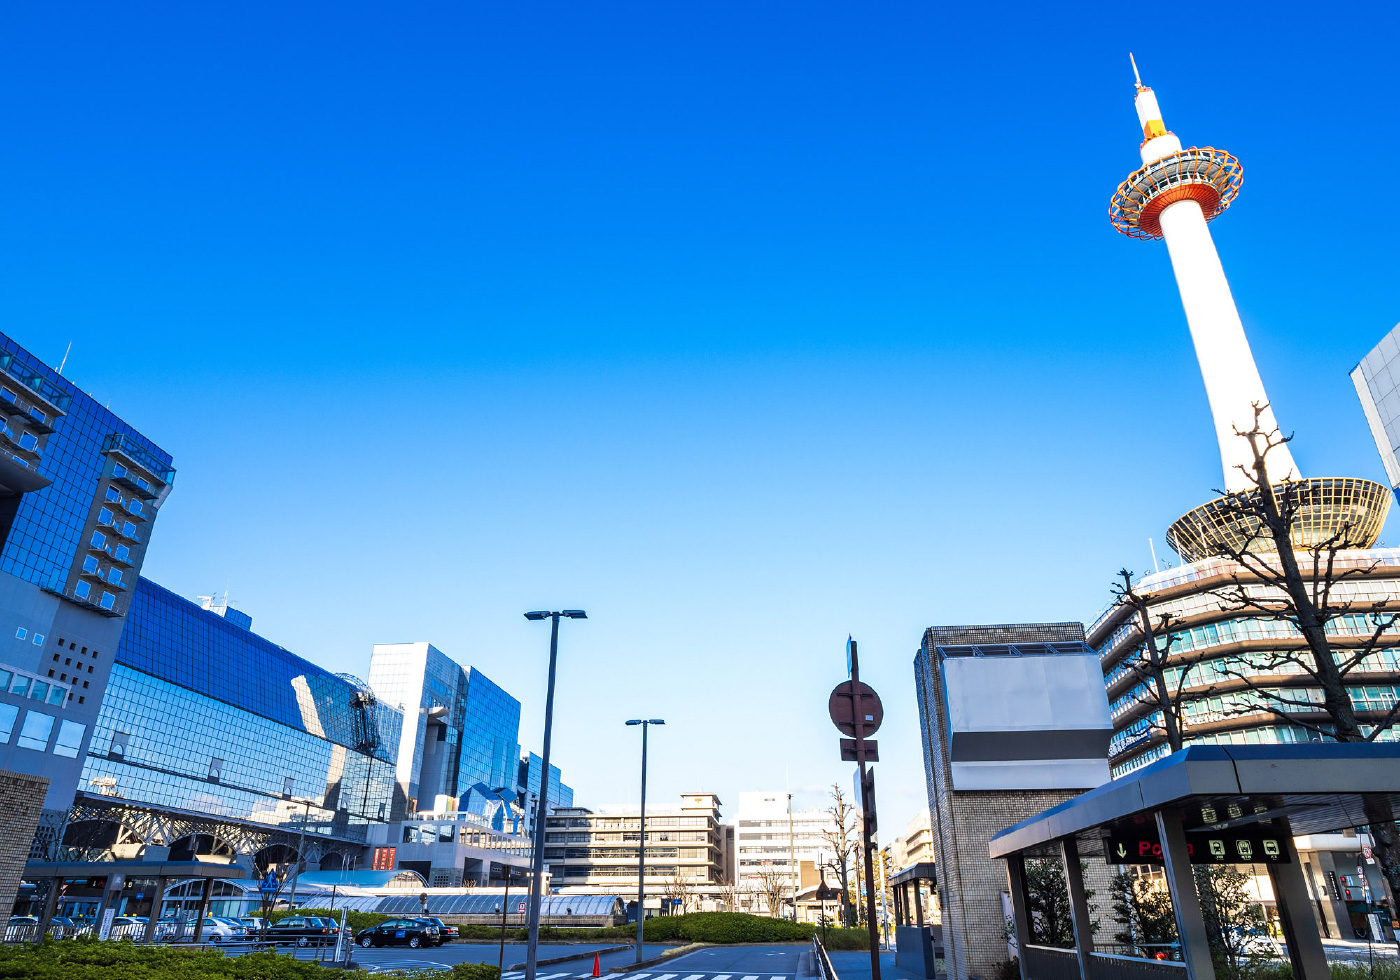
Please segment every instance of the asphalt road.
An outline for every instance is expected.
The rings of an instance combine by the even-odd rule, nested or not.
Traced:
[[[358,947],[354,948],[352,965],[372,971],[450,966],[460,962],[498,963],[499,947],[493,944],[447,943],[440,947],[415,949],[400,946],[365,949]],[[537,971],[537,980],[574,980],[581,977],[591,977],[593,952],[618,944],[542,944],[538,948],[538,956],[541,960],[578,954],[580,958],[553,966],[540,966]],[[635,950],[630,948],[600,955],[604,974],[612,967],[622,968],[635,961]],[[526,945],[508,943],[505,948],[506,978],[523,977],[523,971],[510,971],[510,966],[523,962],[526,956]],[[668,947],[659,945],[644,947],[644,956],[651,957],[659,955]]]
[[[683,955],[640,973],[627,975],[621,980],[682,980],[708,980],[712,977],[726,975],[735,980],[782,978],[794,980],[800,956],[810,948],[806,943],[798,944],[728,946],[707,948]]]

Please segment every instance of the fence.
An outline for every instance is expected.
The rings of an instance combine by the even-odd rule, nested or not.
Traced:
[[[1092,980],[1186,980],[1185,964],[1177,961],[1149,959],[1096,952],[1090,956],[1090,972]],[[1032,980],[1080,980],[1079,956],[1075,950],[1029,945],[1024,948],[1026,975]]]

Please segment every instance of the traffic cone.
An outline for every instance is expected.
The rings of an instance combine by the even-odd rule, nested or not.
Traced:
[[[592,977],[597,978],[601,977],[600,953],[595,953],[594,964],[593,963]]]

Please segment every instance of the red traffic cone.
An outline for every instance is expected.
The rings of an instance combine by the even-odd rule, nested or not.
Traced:
[[[594,964],[593,963],[592,977],[597,978],[601,977],[600,953],[595,953]]]

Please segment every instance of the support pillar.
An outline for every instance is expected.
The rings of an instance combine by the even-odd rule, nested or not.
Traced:
[[[193,938],[195,944],[200,944],[203,940],[204,919],[207,915],[212,892],[213,878],[205,878],[203,884]]]
[[[914,891],[915,923],[918,928],[924,927],[922,893],[921,884],[917,878],[911,883]]]
[[[1031,924],[1026,897],[1024,859],[1019,853],[1006,857],[1008,889],[1016,936],[1017,958],[1022,980],[1030,980],[1025,949],[1032,941]]]
[[[1084,886],[1082,867],[1075,837],[1061,838],[1060,846],[1070,902],[1071,915],[1081,980],[1092,980],[1093,929],[1088,907],[1086,891]]]
[[[41,941],[47,934],[56,911],[58,895],[63,885],[63,879],[59,878],[48,879],[48,890],[39,917],[39,922],[35,941]]]
[[[1207,936],[1179,810],[1159,811],[1154,814],[1163,853],[1165,874],[1173,907],[1174,915],[1188,980],[1216,980]]]
[[[168,881],[167,877],[159,876],[153,894],[151,907],[142,941],[148,944],[154,942]]]
[[[1286,819],[1276,817],[1273,828],[1279,836],[1280,851],[1288,863],[1268,864],[1269,873],[1276,898],[1294,976],[1298,980],[1329,980],[1330,973],[1304,878],[1304,872],[1294,842],[1290,826]]]

